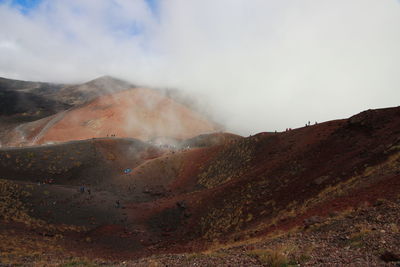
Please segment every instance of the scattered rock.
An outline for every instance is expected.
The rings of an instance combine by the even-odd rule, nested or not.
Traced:
[[[322,176],[317,178],[314,180],[315,185],[316,184],[317,185],[321,185],[322,183],[330,178],[329,176]]]
[[[176,203],[177,207],[179,207],[181,209],[186,209],[186,204],[184,200],[183,200],[181,201],[180,201]]]
[[[383,261],[388,262],[395,262],[400,261],[400,255],[396,254],[393,254],[395,253],[389,251],[385,251],[380,257]]]
[[[311,226],[316,224],[323,223],[323,221],[324,221],[322,217],[316,216],[312,216],[312,217],[305,219],[304,222],[305,228],[309,228]]]

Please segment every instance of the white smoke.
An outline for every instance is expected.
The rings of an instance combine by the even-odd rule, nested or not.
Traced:
[[[322,121],[349,116],[365,109],[399,105],[400,95],[400,49],[400,6],[397,0],[323,0],[319,1],[303,0],[274,1],[270,0],[210,0],[192,1],[178,0],[158,1],[157,10],[152,10],[145,0],[128,1],[120,0],[44,0],[38,7],[23,14],[7,1],[0,5],[0,76],[20,79],[59,82],[82,82],[106,74],[149,86],[177,88],[205,97],[208,109],[232,131],[243,134],[299,127],[309,120]]]

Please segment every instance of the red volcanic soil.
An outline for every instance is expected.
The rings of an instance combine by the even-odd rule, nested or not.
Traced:
[[[217,145],[227,143],[233,142],[239,140],[244,137],[230,133],[223,132],[216,132],[218,133],[202,134],[197,136],[183,141],[179,145],[184,148],[197,147],[208,147]]]
[[[348,119],[332,121],[279,133],[258,134],[247,138],[242,138],[228,135],[214,145],[204,136],[192,139],[188,143],[206,147],[168,151],[139,141],[114,138],[74,142],[70,144],[17,149],[4,149],[0,151],[1,177],[19,182],[28,192],[28,197],[21,197],[21,202],[29,206],[30,216],[58,225],[63,222],[70,225],[87,227],[78,239],[71,241],[75,248],[67,247],[77,253],[88,246],[93,257],[113,257],[118,259],[170,252],[186,252],[207,249],[211,242],[230,243],[297,227],[303,228],[306,221],[315,216],[325,217],[332,213],[374,202],[379,199],[397,199],[400,194],[400,107],[365,111]],[[57,186],[43,186],[32,184],[38,174],[42,177],[55,177]],[[92,190],[90,195],[77,192],[82,181],[89,183]],[[124,168],[131,168],[132,172],[124,173]],[[54,201],[61,204],[48,205]],[[209,135],[212,140],[216,137]]]
[[[47,119],[40,120],[43,123],[32,122],[22,126],[12,134],[15,138],[10,143],[11,145],[24,144],[42,144],[52,142],[61,142],[111,136],[136,138],[144,141],[159,137],[181,140],[193,137],[203,133],[216,132],[218,127],[197,113],[152,89],[136,88],[133,89],[101,96],[90,102],[53,116]]]
[[[255,230],[250,234],[265,233],[271,225],[279,225],[293,221],[296,217],[319,214],[324,215],[330,211],[341,210],[351,206],[356,206],[365,201],[374,201],[379,198],[393,198],[400,194],[398,179],[400,170],[400,107],[390,109],[372,110],[361,113],[346,120],[333,121],[310,127],[305,127],[288,132],[279,133],[272,136],[258,135],[240,141],[225,149],[211,161],[210,165],[205,168],[204,176],[200,175],[200,182],[211,189],[203,197],[203,203],[213,203],[212,208],[205,210],[193,210],[196,219],[202,221],[201,233],[204,237],[211,238],[219,237],[223,233],[231,233],[239,238],[241,229]],[[328,203],[337,203],[334,209]]]
[[[215,131],[214,125],[207,121],[198,114],[151,89],[133,89],[133,90],[121,92],[114,94],[101,97],[82,107],[70,111],[58,122],[49,129],[36,143],[45,143],[51,141],[79,140],[95,137],[101,137],[114,135],[120,137],[133,137],[142,140],[150,139],[155,136],[161,136],[185,139],[202,133]]]

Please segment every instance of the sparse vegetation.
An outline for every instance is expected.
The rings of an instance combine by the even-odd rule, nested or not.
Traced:
[[[252,158],[255,148],[256,144],[253,140],[247,139],[244,139],[237,141],[232,145],[225,144],[222,150],[214,160],[199,174],[198,179],[198,183],[208,188],[211,188],[226,182],[230,180],[235,179],[244,175],[249,169],[249,163]]]
[[[257,249],[250,251],[247,252],[248,254],[257,258],[262,265],[273,267],[282,267],[293,266],[297,266],[297,263],[290,260],[288,255],[289,251],[286,251],[281,248],[273,250],[269,249]]]
[[[130,142],[114,139],[83,141],[53,146],[5,150],[0,151],[0,166],[4,166],[6,178],[15,180],[0,180],[0,239],[1,263],[22,264],[32,262],[39,264],[51,259],[60,266],[96,266],[96,261],[75,256],[87,251],[92,257],[115,256],[115,265],[127,265],[139,263],[141,258],[123,262],[119,259],[130,253],[138,258],[148,253],[168,253],[144,260],[141,266],[190,265],[206,266],[211,264],[237,266],[249,265],[282,266],[300,265],[348,264],[354,255],[357,261],[373,265],[380,262],[379,254],[389,250],[395,254],[399,246],[398,203],[393,202],[400,187],[397,176],[400,170],[400,153],[393,144],[398,144],[393,135],[387,143],[376,133],[356,133],[347,129],[346,121],[332,123],[329,127],[321,125],[321,132],[315,133],[310,128],[281,134],[263,134],[208,148],[200,148],[184,151],[150,157],[147,150],[133,149]],[[191,253],[174,255],[169,253],[186,250]],[[131,168],[132,172],[124,173],[125,168]],[[87,225],[86,229],[75,225]]]
[[[75,259],[68,262],[60,264],[61,267],[93,267],[98,266],[97,264],[84,260]]]

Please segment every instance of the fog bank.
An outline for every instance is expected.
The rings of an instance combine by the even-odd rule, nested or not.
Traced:
[[[218,0],[186,1],[182,0],[152,1],[139,0],[133,1],[113,0],[44,0],[36,7],[26,11],[8,1],[0,1],[0,76],[19,79],[55,82],[83,82],[107,74],[138,84],[154,87],[178,88],[190,94],[198,95],[208,110],[231,131],[245,135],[262,131],[283,130],[288,127],[301,127],[308,121],[322,121],[346,117],[365,109],[400,105],[400,3],[395,0],[356,0],[318,1]]]

